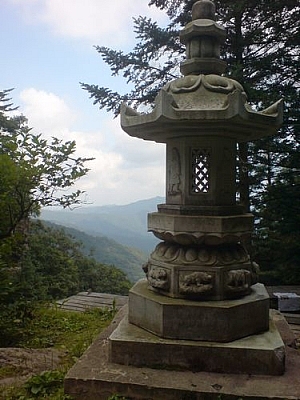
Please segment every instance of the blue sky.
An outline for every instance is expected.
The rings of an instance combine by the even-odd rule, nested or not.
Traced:
[[[25,115],[36,133],[42,132],[46,138],[54,136],[67,140],[73,139],[77,142],[78,155],[97,158],[89,164],[91,170],[87,176],[78,182],[77,187],[87,192],[87,201],[93,205],[116,204],[124,204],[141,199],[164,195],[165,175],[165,149],[163,145],[128,137],[119,127],[119,120],[104,111],[99,111],[88,97],[88,93],[81,89],[79,82],[91,83],[110,87],[114,90],[126,90],[124,81],[120,78],[111,78],[109,69],[103,62],[93,46],[102,45],[127,51],[135,45],[132,17],[140,15],[150,16],[161,23],[166,21],[165,15],[155,8],[147,6],[148,0],[115,0],[111,1],[97,0],[1,0],[0,7],[1,60],[0,65],[0,90],[14,88],[12,95],[14,103],[20,107],[19,111]]]

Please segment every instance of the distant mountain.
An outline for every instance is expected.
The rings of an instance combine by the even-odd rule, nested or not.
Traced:
[[[126,205],[88,206],[79,208],[72,210],[63,210],[43,209],[40,218],[46,220],[62,225],[82,231],[93,236],[106,236],[125,246],[134,247],[143,251],[149,254],[154,248],[159,241],[152,234],[147,232],[147,213],[157,211],[157,205],[164,202],[164,197],[157,197],[139,201]]]
[[[45,224],[58,229],[62,229],[69,235],[82,244],[82,253],[88,256],[92,256],[96,260],[101,263],[109,265],[113,265],[124,271],[130,281],[135,282],[139,279],[146,277],[142,269],[142,265],[147,261],[147,254],[133,248],[126,247],[118,243],[113,240],[103,236],[91,236],[79,230],[60,225],[47,221],[43,221]]]

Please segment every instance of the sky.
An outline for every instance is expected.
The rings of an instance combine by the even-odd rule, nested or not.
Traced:
[[[80,82],[108,87],[118,91],[127,91],[125,80],[120,77],[111,77],[109,68],[102,60],[93,46],[101,45],[124,51],[130,51],[135,43],[132,17],[149,16],[163,25],[166,21],[165,14],[154,7],[148,7],[149,0],[0,0],[0,49],[1,53],[0,72],[0,90],[14,88],[11,96],[15,105],[19,106],[19,112],[28,118],[28,124],[35,133],[42,133],[45,138],[56,137],[65,140],[75,140],[77,145],[77,156],[96,158],[87,164],[91,171],[76,183],[76,188],[86,191],[84,199],[88,205],[124,204],[165,194],[165,145],[130,137],[121,129],[119,119],[95,106],[89,98],[88,93],[81,88]]]

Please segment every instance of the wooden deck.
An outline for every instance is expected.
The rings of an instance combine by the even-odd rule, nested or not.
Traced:
[[[111,294],[91,292],[81,292],[76,295],[71,296],[63,300],[57,301],[58,307],[65,310],[82,312],[94,308],[106,308],[110,309],[114,307],[117,309],[119,309],[128,302],[128,296],[115,295]]]

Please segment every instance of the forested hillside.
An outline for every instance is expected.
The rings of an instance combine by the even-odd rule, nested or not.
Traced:
[[[76,229],[58,225],[45,221],[46,224],[56,229],[62,230],[73,238],[77,242],[81,243],[81,252],[86,256],[91,257],[101,264],[112,265],[118,268],[125,273],[128,279],[132,282],[144,277],[144,273],[142,269],[142,265],[147,259],[147,255],[135,248],[126,247],[120,244],[115,241],[104,236],[93,236]]]

